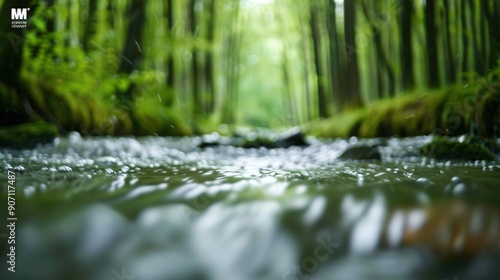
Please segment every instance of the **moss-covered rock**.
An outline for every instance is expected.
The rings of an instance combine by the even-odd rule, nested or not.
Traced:
[[[0,127],[0,146],[19,148],[32,147],[39,143],[47,143],[53,141],[53,139],[59,135],[58,127],[53,124],[39,121],[38,122],[28,123],[17,125],[5,127]]]
[[[465,139],[455,140],[443,137],[435,137],[432,142],[421,148],[422,155],[440,160],[453,160],[451,159],[460,160],[495,160],[496,158],[493,152],[489,150],[481,140],[475,137],[466,137]]]
[[[398,136],[403,137],[430,134],[441,126],[441,115],[443,108],[449,97],[449,90],[440,90],[442,91],[429,92],[421,94],[410,94],[391,99],[381,100],[370,104],[364,108],[344,112],[325,120],[310,125],[307,129],[310,134],[320,137],[327,137],[331,138],[340,137],[344,138],[352,136],[356,136],[364,138],[385,137]]]
[[[379,149],[379,145],[358,145],[356,146],[352,146],[347,148],[338,158],[340,160],[380,160],[382,157]]]

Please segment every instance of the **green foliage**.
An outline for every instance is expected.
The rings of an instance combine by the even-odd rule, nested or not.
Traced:
[[[340,114],[335,115],[325,120],[316,121],[305,125],[305,129],[309,134],[320,137],[336,138],[339,137],[344,138],[359,134],[358,133],[360,124],[365,118],[366,120],[367,113],[365,109],[354,110],[346,111]]]
[[[180,136],[192,135],[192,131],[188,123],[184,120],[182,112],[175,108],[168,108],[168,110],[156,99],[148,99],[143,96],[144,100],[139,100],[137,107],[132,112],[131,116],[134,127],[133,128],[133,134],[138,135]]]
[[[24,148],[31,147],[39,143],[46,143],[52,141],[59,133],[57,127],[53,124],[48,123],[41,121],[31,123],[26,123],[18,125],[5,127],[0,127],[0,146],[5,146],[17,148]]]
[[[1,83],[0,84],[0,111],[4,112],[8,110],[12,110],[15,109],[20,110],[20,104],[18,96],[8,87]]]
[[[165,87],[165,74],[158,70],[138,70],[128,74],[117,74],[118,63],[121,59],[114,43],[102,43],[96,35],[92,37],[91,48],[86,53],[70,28],[58,30],[57,24],[67,24],[63,21],[69,18],[70,10],[61,3],[50,6],[41,5],[30,18],[34,25],[25,34],[23,45],[23,62],[21,78],[26,99],[32,109],[29,113],[32,118],[40,118],[56,124],[63,132],[78,131],[85,135],[149,135],[153,134],[164,135],[191,135],[191,130],[185,119],[187,113],[172,108],[173,92]],[[16,90],[0,84],[0,99],[2,112],[10,110],[22,110]],[[135,97],[134,104],[129,107],[120,102],[121,95],[132,88]],[[100,29],[98,33],[114,34],[115,31]],[[98,28],[110,28],[105,25],[99,24]],[[87,44],[91,42],[81,42]]]

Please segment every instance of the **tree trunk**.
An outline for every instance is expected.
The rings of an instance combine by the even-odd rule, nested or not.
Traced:
[[[344,0],[344,14],[345,50],[347,63],[346,64],[346,73],[345,77],[346,85],[346,90],[344,93],[344,103],[347,107],[356,108],[362,106],[362,101],[359,89],[359,74],[358,69],[355,36],[355,11],[354,0]]]
[[[285,113],[284,124],[295,124],[295,120],[293,118],[297,118],[294,108],[294,100],[293,91],[291,85],[291,81],[289,73],[289,66],[288,62],[287,49],[285,44],[285,48],[282,54],[282,61],[283,59],[282,68],[282,76],[285,87],[285,93],[281,96],[283,96],[283,101],[285,109]],[[285,117],[289,115],[291,117]]]
[[[173,47],[170,47],[171,51],[167,56],[167,60],[166,65],[167,63],[166,84],[167,88],[168,88],[175,92],[175,71],[174,56]],[[167,27],[168,35],[170,42],[174,42],[174,19],[175,21],[174,12],[174,0],[167,0],[166,3],[166,7]]]
[[[412,40],[412,17],[414,8],[413,7],[413,0],[403,0],[400,2],[401,4],[400,22],[401,28],[400,30],[401,34],[401,65],[402,73],[403,89],[406,90],[413,88],[415,84],[413,69],[412,48],[413,45]]]
[[[140,47],[143,41],[143,37],[145,22],[146,4],[147,0],[133,0],[130,7],[130,15],[128,25],[127,33],[123,49],[119,66],[118,73],[131,74],[133,70],[139,70],[143,59],[142,49]],[[122,102],[132,102],[134,99],[133,92],[134,86],[130,86],[121,96]]]
[[[202,97],[200,93],[200,85],[199,66],[199,52],[197,48],[196,44],[193,44],[192,51],[192,58],[191,73],[192,81],[191,79],[192,98],[193,102],[192,111],[193,116],[200,115],[203,111],[203,103],[201,99]],[[196,0],[189,0],[188,5],[188,23],[190,26],[190,31],[193,41],[197,40],[196,39],[197,26],[198,24],[197,13],[195,9]]]
[[[339,54],[338,47],[338,39],[336,19],[336,5],[335,1],[327,0],[327,29],[329,41],[329,50],[330,70],[330,74],[332,86],[332,97],[335,102],[335,106],[338,111],[340,111],[342,102],[340,98],[342,89],[341,82],[341,70]]]
[[[207,31],[207,42],[210,46],[205,55],[206,59],[205,64],[205,75],[207,91],[208,91],[206,113],[212,113],[214,109],[215,105],[215,88],[213,59],[214,53],[213,43],[214,43],[215,24],[217,13],[215,8],[216,4],[216,0],[208,1],[208,11],[209,15]]]
[[[316,7],[311,6],[310,11],[310,25],[311,33],[313,48],[314,62],[316,74],[317,91],[318,99],[318,104],[319,114],[320,118],[324,118],[328,117],[326,97],[326,91],[325,82],[326,78],[323,72],[321,50],[321,45],[320,32],[318,22],[318,13]]]
[[[308,29],[306,27],[300,26],[302,40],[300,40],[301,51],[303,59],[303,68],[302,66],[303,72],[304,83],[305,101],[305,107],[303,107],[305,112],[305,120],[308,121],[312,120],[313,118],[311,110],[312,105],[311,104],[311,87],[309,77],[310,79],[310,73],[308,65],[309,65],[309,55],[310,55],[308,42],[310,41],[307,32]]]
[[[226,63],[227,82],[225,95],[222,106],[222,115],[221,119],[223,123],[232,125],[236,122],[235,114],[237,102],[237,88],[238,84],[239,44],[240,38],[236,32],[238,24],[239,3],[235,1],[235,7],[234,7],[231,15],[229,33],[226,43]]]
[[[444,28],[446,44],[447,60],[446,70],[447,76],[447,82],[451,84],[456,82],[456,67],[454,61],[454,53],[452,47],[452,43],[450,33],[451,24],[450,23],[450,16],[451,12],[449,0],[444,0],[444,16],[445,28]]]
[[[436,32],[437,28],[435,18],[436,20],[436,5],[435,0],[427,0],[425,7],[425,24],[426,44],[426,48],[428,56],[427,62],[428,76],[428,87],[439,87],[438,54],[437,47]]]
[[[473,54],[475,71],[481,76],[485,75],[486,73],[484,66],[481,47],[480,46],[480,41],[482,34],[478,26],[478,21],[483,20],[477,16],[476,4],[474,0],[469,0],[468,4],[471,15],[470,18],[470,25],[472,29],[472,38]]]
[[[469,41],[468,30],[467,13],[466,4],[466,0],[461,0],[461,10],[460,14],[461,18],[462,42],[462,63],[461,72],[465,72],[469,71],[469,67],[468,63],[469,55],[468,47]]]
[[[488,63],[490,68],[496,67],[500,58],[500,5],[499,1],[493,1],[492,5],[489,1],[481,1],[484,13],[486,16],[488,23],[489,48],[489,52]]]
[[[388,91],[386,92],[379,92],[385,95],[386,94],[389,96],[394,96],[395,92],[395,72],[387,54],[384,50],[382,43],[382,30],[374,22],[370,17],[368,8],[366,2],[362,2],[362,8],[371,31],[371,34],[373,34],[374,43],[375,47],[378,64],[383,67],[381,67],[375,71],[381,72],[385,68],[388,80],[386,88],[383,89]],[[379,76],[379,85],[381,82],[381,76]]]
[[[85,52],[88,53],[88,52],[90,48],[91,40],[91,36],[95,31],[96,26],[97,22],[96,23],[97,5],[98,0],[89,0],[88,5],[88,14],[83,37],[83,47]]]

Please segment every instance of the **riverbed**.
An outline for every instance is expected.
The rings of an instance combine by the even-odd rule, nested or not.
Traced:
[[[16,206],[16,273],[2,269],[2,279],[135,279],[139,280],[166,279],[494,279],[500,272],[500,166],[497,161],[440,161],[420,156],[418,149],[432,140],[432,136],[397,139],[348,139],[324,140],[308,138],[309,146],[273,149],[257,148],[247,149],[230,146],[199,147],[203,137],[175,138],[162,137],[122,138],[105,137],[83,138],[76,132],[47,144],[24,150],[0,149],[0,160],[3,170],[0,179],[3,185],[7,184],[9,171],[15,172]],[[374,146],[380,153],[380,159],[353,160],[338,157],[348,148],[362,145]],[[3,208],[7,199],[7,187],[1,194]],[[7,234],[2,233],[1,245],[6,246]],[[3,222],[7,213],[2,209]],[[7,256],[1,254],[4,265]]]

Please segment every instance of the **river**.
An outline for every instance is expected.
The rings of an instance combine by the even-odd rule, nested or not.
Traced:
[[[274,149],[254,148],[248,149],[226,146],[200,148],[201,137],[179,138],[151,137],[136,138],[82,137],[76,132],[48,144],[25,150],[0,149],[0,159],[3,169],[0,179],[3,185],[7,185],[9,169],[15,173],[16,205],[16,273],[2,269],[2,279],[114,279],[119,280],[194,279],[494,279],[500,272],[500,166],[498,162],[436,161],[419,155],[418,148],[431,141],[431,136],[400,139],[359,139],[321,140],[309,138],[310,146]],[[338,158],[347,148],[361,145],[376,145],[382,159],[368,160],[351,160]],[[2,188],[2,208],[7,200],[7,188]],[[4,247],[7,234],[0,235]],[[2,254],[2,264],[8,259]],[[3,220],[7,212],[2,209]]]

